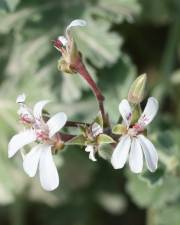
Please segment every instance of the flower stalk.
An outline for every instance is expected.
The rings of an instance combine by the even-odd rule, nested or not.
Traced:
[[[81,59],[80,59],[78,63],[76,65],[72,65],[73,69],[80,74],[81,77],[86,80],[86,81],[93,92],[97,100],[99,107],[99,109],[101,113],[103,120],[104,124],[105,123],[107,119],[106,118],[104,107],[104,104],[103,103],[105,99],[100,89],[92,78],[88,71],[87,70]]]

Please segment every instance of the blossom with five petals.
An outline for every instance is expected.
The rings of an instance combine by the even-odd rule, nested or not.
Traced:
[[[10,158],[14,156],[18,151],[26,145],[36,141],[37,144],[31,150],[30,152],[26,154],[23,158],[23,167],[25,171],[30,177],[34,177],[39,167],[40,182],[43,188],[48,191],[51,191],[57,188],[59,184],[59,177],[57,169],[53,160],[52,151],[53,148],[57,148],[62,142],[58,132],[65,124],[67,120],[66,114],[62,112],[56,114],[45,122],[42,111],[45,106],[49,101],[46,100],[37,102],[34,107],[33,110],[27,107],[24,102],[25,100],[25,95],[20,95],[22,96],[18,96],[17,101],[20,105],[20,108],[18,112],[20,116],[20,120],[24,123],[29,126],[25,131],[19,133],[13,136],[9,143],[8,148],[8,157]]]
[[[153,144],[143,135],[143,131],[145,130],[147,125],[151,123],[157,112],[158,108],[158,101],[154,97],[150,97],[148,100],[144,110],[137,122],[133,125],[131,124],[132,118],[132,111],[131,107],[129,103],[126,99],[122,100],[119,106],[119,110],[121,114],[123,119],[123,123],[125,127],[123,135],[120,137],[119,142],[114,150],[112,155],[111,162],[114,168],[117,169],[123,168],[129,156],[129,165],[132,172],[137,173],[142,172],[143,166],[143,154],[144,154],[148,170],[154,172],[157,168],[158,160],[158,156],[155,148]]]

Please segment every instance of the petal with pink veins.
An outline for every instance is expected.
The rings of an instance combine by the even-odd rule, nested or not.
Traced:
[[[151,97],[149,98],[148,99],[148,100],[144,110],[138,121],[138,125],[139,124],[145,127],[146,126],[152,121],[157,113],[159,107],[159,103],[158,103],[157,99],[153,98],[155,97]]]
[[[120,102],[119,106],[119,110],[124,122],[127,127],[130,125],[132,112],[131,107],[129,103],[126,99],[124,99]]]

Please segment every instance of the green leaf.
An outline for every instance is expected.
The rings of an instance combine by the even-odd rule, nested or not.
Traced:
[[[86,145],[86,138],[82,135],[78,135],[80,136],[77,136],[71,139],[70,141],[66,142],[66,145],[82,145],[80,146],[85,145]]]
[[[5,0],[7,5],[9,6],[7,7],[11,10],[9,11],[14,11],[19,3],[21,1],[19,0]]]
[[[114,134],[121,135],[126,131],[126,127],[122,124],[118,124],[114,126],[113,125],[112,131]]]
[[[148,183],[148,185],[153,186],[157,185],[161,185],[163,181],[164,173],[165,175],[165,170],[163,168],[159,168],[153,173],[148,171],[148,170],[142,174],[140,176],[141,179]]]
[[[100,0],[98,4],[98,6],[100,7],[96,8],[95,12],[103,17],[105,17],[109,20],[111,20],[117,23],[118,21],[119,23],[121,22],[125,19],[129,22],[133,22],[134,20],[134,18],[133,17],[140,13],[141,8],[137,0],[125,0],[127,1],[121,0]]]
[[[105,21],[101,19],[97,20],[93,20],[88,14],[87,18],[88,24],[87,28],[79,29],[78,28],[77,35],[75,36],[78,47],[82,53],[85,58],[89,58],[93,65],[94,65],[99,68],[101,68],[105,65],[110,65],[116,62],[119,56],[120,56],[120,52],[119,49],[122,44],[122,38],[117,35],[117,34],[113,32],[109,32],[110,24],[108,21]]]
[[[94,123],[98,123],[102,128],[103,126],[103,121],[102,114],[99,112],[97,116],[94,121]]]
[[[115,141],[113,140],[114,139],[109,136],[105,134],[100,134],[97,138],[97,142],[99,145],[106,144],[115,143]]]
[[[100,145],[98,151],[99,156],[104,159],[110,161],[112,154],[113,150],[111,145],[109,144],[105,144],[107,145]]]

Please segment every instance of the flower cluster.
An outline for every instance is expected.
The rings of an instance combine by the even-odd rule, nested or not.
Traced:
[[[141,103],[144,98],[145,87],[147,79],[145,74],[141,75],[135,80],[130,88],[128,96],[128,100],[124,99],[119,103],[119,110],[122,118],[122,122],[112,126],[108,113],[105,111],[103,102],[104,98],[101,91],[96,84],[88,72],[82,60],[82,58],[75,44],[73,37],[70,32],[73,27],[86,25],[86,21],[82,20],[74,20],[66,27],[65,37],[60,35],[54,43],[54,47],[61,53],[61,58],[57,67],[64,72],[72,73],[76,72],[84,78],[92,90],[96,98],[99,108],[98,116],[91,123],[87,123],[72,121],[68,121],[65,112],[60,112],[51,117],[48,112],[43,109],[50,102],[47,100],[43,100],[36,103],[32,109],[26,103],[26,98],[25,94],[18,96],[16,101],[19,105],[18,114],[21,122],[24,126],[25,130],[13,136],[9,143],[8,150],[8,154],[9,158],[13,157],[18,151],[22,149],[25,145],[34,144],[31,150],[23,155],[23,166],[24,170],[30,177],[34,177],[39,169],[40,182],[44,190],[51,191],[57,188],[59,184],[59,177],[57,169],[53,159],[53,154],[56,153],[66,145],[77,145],[84,146],[84,150],[89,153],[89,158],[93,161],[97,161],[95,154],[98,153],[101,146],[108,144],[112,150],[111,163],[114,169],[122,169],[129,158],[129,165],[132,172],[140,174],[143,170],[143,154],[147,165],[147,169],[152,173],[157,169],[158,163],[158,155],[154,146],[147,136],[147,126],[151,123],[158,111],[158,101],[153,97],[149,97],[143,112],[141,113]],[[80,130],[81,134],[75,135],[59,132],[65,126],[73,126]]]

